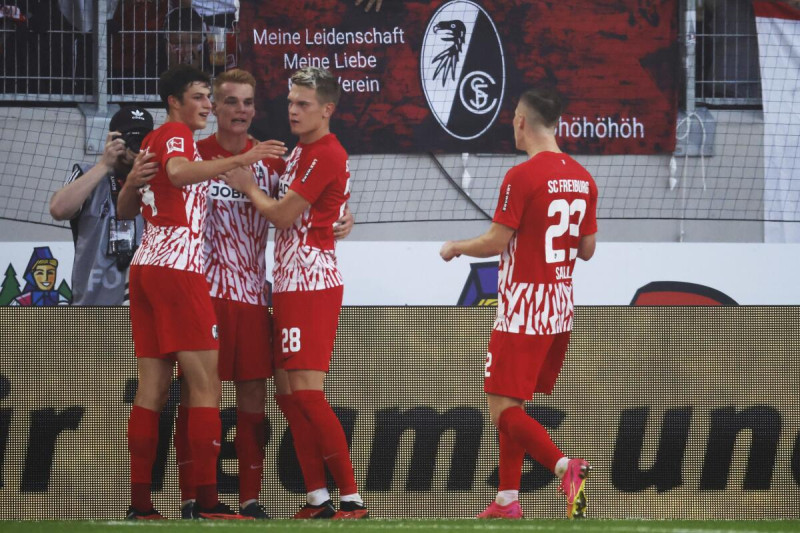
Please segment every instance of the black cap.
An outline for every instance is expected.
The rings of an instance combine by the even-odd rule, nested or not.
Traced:
[[[121,133],[127,147],[133,151],[138,153],[141,142],[146,135],[153,130],[154,124],[153,117],[147,110],[142,107],[136,106],[128,106],[121,109],[113,115],[110,124],[110,131],[117,131]]]

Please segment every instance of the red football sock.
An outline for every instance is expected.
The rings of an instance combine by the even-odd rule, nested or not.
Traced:
[[[261,487],[265,452],[264,424],[265,418],[264,413],[253,413],[237,410],[237,420],[235,444],[238,459],[239,475],[239,503],[254,499],[258,499]]]
[[[153,508],[150,489],[152,478],[152,470],[157,450],[159,413],[139,406],[134,405],[129,416],[127,437],[130,456],[131,493],[131,506],[138,511],[144,512]]]
[[[198,507],[204,509],[210,509],[218,503],[216,471],[221,444],[221,422],[218,409],[214,407],[195,407],[189,409],[188,435],[191,455],[194,465],[194,475]]]
[[[345,434],[339,421],[327,400],[323,391],[313,390],[293,391],[296,401],[302,411],[310,422],[313,434],[319,444],[324,460],[334,479],[341,495],[347,495],[357,493],[357,487]]]
[[[511,490],[520,490],[521,473],[525,452],[524,448],[503,431],[499,431],[499,482],[498,491]]]
[[[196,499],[196,491],[194,479],[194,468],[189,445],[188,431],[189,409],[183,405],[179,405],[174,438],[174,445],[176,453],[176,460],[178,468],[178,478],[182,501],[192,500]]]
[[[498,425],[499,429],[524,448],[532,458],[553,472],[557,461],[564,455],[556,446],[543,426],[530,416],[520,407],[509,407],[501,413]]]
[[[325,465],[315,436],[310,423],[299,407],[294,397],[289,394],[284,395],[275,395],[276,403],[284,415],[289,425],[293,440],[296,453],[302,472],[307,493],[318,489],[326,488],[327,484],[325,473]]]

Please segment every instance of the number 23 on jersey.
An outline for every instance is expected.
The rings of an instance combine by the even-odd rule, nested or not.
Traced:
[[[566,250],[555,247],[554,240],[561,237],[568,232],[571,237],[580,237],[580,226],[586,211],[586,200],[578,198],[570,202],[565,199],[555,199],[548,205],[548,217],[558,216],[558,221],[547,228],[545,235],[545,256],[547,263],[560,263],[566,260]],[[578,249],[569,247],[569,261],[574,260],[577,256]],[[575,223],[570,222],[577,216]]]

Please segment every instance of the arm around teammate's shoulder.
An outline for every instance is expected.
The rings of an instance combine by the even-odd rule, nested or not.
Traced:
[[[259,188],[250,170],[240,167],[219,175],[225,183],[247,196],[257,211],[274,225],[278,229],[285,229],[293,225],[295,221],[311,204],[299,194],[292,190],[287,191],[286,195],[279,200],[270,197],[266,192]]]
[[[239,167],[248,167],[252,164],[263,159],[280,157],[286,150],[285,145],[280,141],[271,140],[258,143],[246,152],[225,158],[202,161],[191,161],[185,157],[180,156],[169,159],[166,164],[167,177],[174,186],[181,187],[202,182]]]

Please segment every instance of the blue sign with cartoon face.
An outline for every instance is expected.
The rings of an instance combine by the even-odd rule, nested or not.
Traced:
[[[19,306],[46,306],[69,305],[71,301],[71,291],[64,280],[58,287],[56,286],[57,272],[59,262],[53,255],[48,246],[34,248],[23,275],[25,283],[24,288],[20,289],[20,284],[16,277],[16,272],[10,263],[6,270],[5,276],[0,287],[0,305]]]

